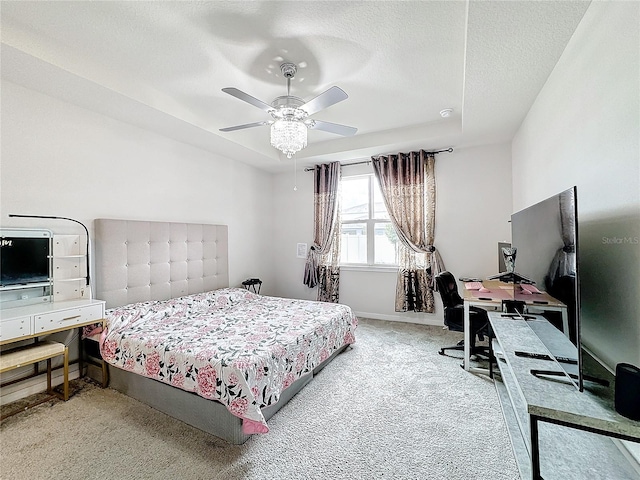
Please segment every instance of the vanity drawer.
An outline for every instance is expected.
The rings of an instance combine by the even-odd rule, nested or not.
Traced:
[[[29,336],[32,334],[31,329],[31,316],[26,316],[0,322],[0,341],[3,341],[11,339],[16,339]]]
[[[73,325],[102,320],[103,316],[102,309],[102,305],[91,305],[69,309],[37,315],[35,317],[35,333],[39,333],[47,331],[73,327]]]

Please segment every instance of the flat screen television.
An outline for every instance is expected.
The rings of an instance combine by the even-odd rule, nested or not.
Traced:
[[[517,273],[533,281],[538,289],[548,293],[565,304],[567,308],[569,331],[563,333],[571,340],[576,350],[567,355],[567,345],[557,345],[553,342],[545,341],[545,335],[538,335],[562,369],[561,373],[571,380],[579,390],[583,390],[582,352],[580,338],[580,308],[577,189],[575,186],[511,215],[512,246],[517,248],[515,267]],[[563,330],[563,324],[560,312],[542,311],[542,315],[558,329]],[[549,366],[551,370],[558,367]]]
[[[10,289],[35,286],[49,283],[50,277],[51,235],[50,231],[37,231],[3,230],[0,239],[0,289]]]

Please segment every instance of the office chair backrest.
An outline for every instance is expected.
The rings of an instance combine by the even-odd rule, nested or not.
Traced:
[[[458,292],[457,284],[454,276],[450,272],[446,271],[438,275],[436,278],[437,287],[442,299],[443,305],[445,309],[463,304],[463,301]]]

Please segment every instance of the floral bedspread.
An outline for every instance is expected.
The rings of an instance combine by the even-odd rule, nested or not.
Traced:
[[[248,433],[267,433],[268,429],[260,408],[277,403],[282,392],[296,380],[310,372],[342,345],[354,343],[357,319],[346,305],[263,296],[242,289],[226,288],[164,301],[145,302],[112,309],[106,312],[106,326],[100,342],[102,356],[109,364],[174,386],[220,402],[233,414],[243,419],[243,432]]]

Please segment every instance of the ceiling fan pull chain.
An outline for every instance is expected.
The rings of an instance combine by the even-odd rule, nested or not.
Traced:
[[[297,159],[294,155],[294,186],[293,190],[296,191],[297,191]]]

